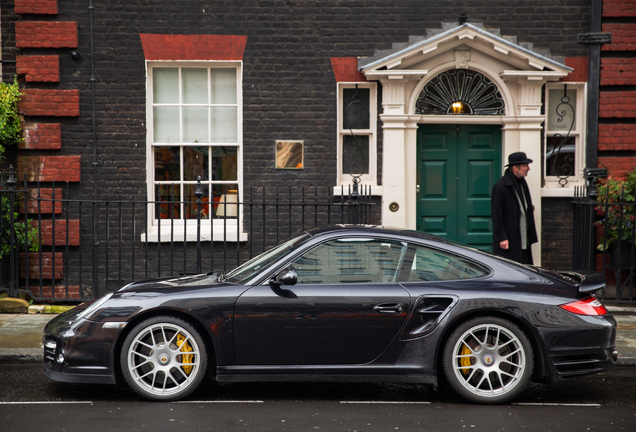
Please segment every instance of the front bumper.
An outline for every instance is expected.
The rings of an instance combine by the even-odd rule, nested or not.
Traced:
[[[123,326],[114,326],[110,323],[99,323],[83,320],[76,322],[70,322],[59,316],[47,324],[42,334],[42,342],[44,347],[43,360],[43,370],[46,376],[55,381],[79,383],[91,383],[116,384],[114,367],[113,350],[117,337]]]

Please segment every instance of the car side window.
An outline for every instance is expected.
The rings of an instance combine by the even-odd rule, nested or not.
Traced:
[[[333,240],[320,244],[294,260],[292,264],[298,273],[298,284],[329,284],[352,283],[380,283],[395,282],[406,248],[406,243],[380,239],[360,237],[354,238],[345,238]]]
[[[490,272],[486,268],[464,258],[453,255],[433,249],[417,245],[409,245],[408,251],[404,260],[403,271],[400,276],[400,281],[438,281],[464,279],[476,278],[485,276]]]

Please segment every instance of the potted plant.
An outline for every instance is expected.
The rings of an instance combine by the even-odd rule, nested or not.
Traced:
[[[611,255],[611,266],[617,268],[631,267],[632,244],[634,246],[634,255],[636,259],[636,217],[634,213],[636,188],[636,166],[622,179],[617,179],[610,175],[605,179],[600,179],[598,185],[597,209],[604,217],[595,223],[603,231],[597,249],[601,251],[608,251]]]

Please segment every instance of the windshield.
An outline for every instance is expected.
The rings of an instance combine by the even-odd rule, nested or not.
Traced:
[[[312,237],[306,233],[303,234],[277,246],[252,259],[228,273],[223,281],[234,283],[242,284],[251,278],[264,268],[295,249]]]

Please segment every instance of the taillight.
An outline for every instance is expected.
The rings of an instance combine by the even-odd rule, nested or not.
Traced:
[[[602,303],[592,296],[566,304],[560,305],[559,307],[568,311],[576,314],[590,316],[594,316],[607,315],[608,313],[607,309],[603,305]]]

